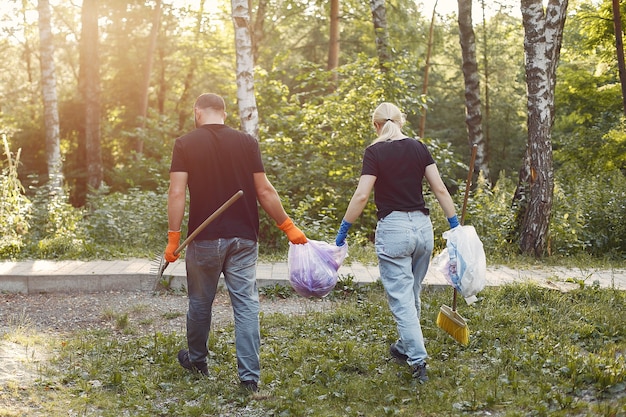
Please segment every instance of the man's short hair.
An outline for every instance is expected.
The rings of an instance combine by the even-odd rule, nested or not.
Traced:
[[[220,96],[216,94],[210,93],[206,93],[199,96],[196,101],[194,107],[200,109],[206,109],[210,108],[214,110],[221,111],[225,111],[225,104],[224,99]]]

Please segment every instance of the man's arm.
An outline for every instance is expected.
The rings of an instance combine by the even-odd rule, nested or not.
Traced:
[[[279,195],[269,180],[264,172],[254,173],[254,183],[258,201],[265,212],[275,221],[277,226],[286,234],[290,242],[296,244],[303,244],[307,242],[307,238],[301,230],[294,225],[292,221],[288,216],[282,205]]]
[[[186,199],[186,193],[188,177],[188,172],[172,172],[170,175],[170,184],[168,192],[168,204],[167,208],[168,216],[168,227],[170,231],[180,231],[185,211]]]
[[[283,223],[288,217],[288,216],[282,205],[279,195],[263,171],[258,173],[254,173],[254,182],[258,201],[265,212],[279,225]]]

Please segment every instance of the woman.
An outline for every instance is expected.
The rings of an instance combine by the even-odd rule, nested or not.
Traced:
[[[390,103],[383,103],[373,112],[372,121],[378,136],[365,150],[361,175],[357,188],[349,204],[336,237],[336,245],[342,246],[352,224],[361,214],[374,187],[378,221],[376,230],[375,243],[382,283],[386,292],[390,309],[397,324],[399,339],[390,346],[390,354],[396,360],[408,363],[414,377],[421,383],[427,381],[426,368],[427,355],[420,323],[420,300],[421,286],[428,268],[433,248],[433,229],[422,193],[422,179],[426,178],[452,228],[459,225],[452,199],[440,176],[436,165],[426,146],[418,140],[407,137],[401,130],[404,123],[404,116],[398,107]]]

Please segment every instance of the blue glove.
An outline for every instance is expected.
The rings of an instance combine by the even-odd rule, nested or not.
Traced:
[[[456,214],[452,217],[447,219],[451,229],[455,228],[455,227],[459,226],[459,221]]]
[[[336,246],[342,246],[345,244],[345,240],[348,232],[352,224],[343,219],[341,223],[340,227],[335,240]]]

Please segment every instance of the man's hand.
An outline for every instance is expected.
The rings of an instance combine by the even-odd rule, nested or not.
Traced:
[[[174,254],[175,250],[179,247],[180,243],[181,231],[168,231],[168,243],[165,250],[164,256],[167,262],[171,263],[176,261],[180,257],[180,253]]]
[[[288,217],[281,225],[277,225],[287,236],[290,242],[294,244],[304,244],[308,241],[304,233],[298,228],[294,224],[292,220]]]

